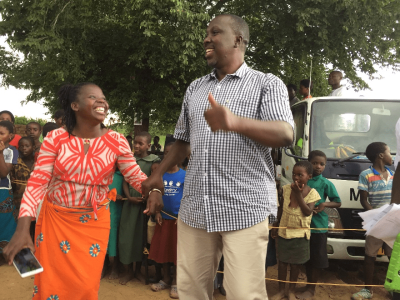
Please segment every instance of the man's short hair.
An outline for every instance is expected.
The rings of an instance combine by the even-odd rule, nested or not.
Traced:
[[[343,73],[341,71],[335,70],[330,73],[339,73],[342,80],[343,76]]]
[[[315,157],[324,157],[326,161],[327,158],[326,155],[323,151],[318,150],[314,150],[310,152],[308,156],[308,161],[310,161]]]
[[[382,142],[373,142],[367,146],[366,151],[365,153],[368,159],[369,159],[373,164],[380,153],[384,153],[386,150],[386,146],[388,145]]]
[[[297,86],[294,84],[288,84],[287,87],[287,89],[293,89],[296,93],[297,91]]]
[[[41,129],[42,131],[42,127],[41,124],[35,121],[33,121],[29,122],[26,126],[26,127],[31,124],[39,125],[38,126],[40,131]]]
[[[226,16],[230,17],[231,21],[231,27],[235,34],[239,36],[242,36],[245,47],[246,50],[248,43],[249,45],[250,37],[249,29],[248,25],[245,20],[238,16],[230,14],[223,14],[219,16]]]
[[[144,137],[146,138],[148,143],[150,144],[152,139],[152,137],[148,132],[144,131],[141,132],[135,135],[135,137]]]

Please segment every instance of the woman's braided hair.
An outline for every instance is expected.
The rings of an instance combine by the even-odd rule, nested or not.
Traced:
[[[75,113],[71,107],[71,103],[76,102],[79,93],[82,87],[88,85],[93,85],[97,86],[96,84],[88,82],[84,82],[74,85],[70,84],[66,84],[61,87],[58,92],[57,95],[61,106],[64,110],[65,114],[64,118],[64,122],[67,132],[71,135],[73,130],[76,125],[76,120]],[[105,128],[105,126],[102,122],[101,128]]]

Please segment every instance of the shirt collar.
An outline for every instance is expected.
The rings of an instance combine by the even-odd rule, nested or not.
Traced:
[[[310,180],[318,181],[316,180],[319,180],[321,177],[322,179],[322,174],[319,175],[315,176],[313,176]]]
[[[245,62],[243,62],[243,64],[234,72],[236,73],[231,74],[227,74],[227,76],[229,76],[241,78],[246,74],[249,68]],[[216,69],[214,68],[212,72],[210,74],[210,79],[213,78],[217,78],[216,75]]]
[[[373,172],[375,175],[381,175],[380,173],[373,168],[373,166],[370,166],[370,168]],[[385,166],[385,168],[389,173],[392,177],[393,174],[392,170],[391,170],[387,167]]]

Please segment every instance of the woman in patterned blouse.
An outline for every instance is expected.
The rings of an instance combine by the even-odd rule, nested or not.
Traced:
[[[141,183],[146,179],[146,175],[142,173],[133,156],[127,141],[122,135],[106,128],[103,124],[109,107],[101,89],[93,83],[83,83],[76,85],[64,85],[58,93],[59,100],[65,112],[65,127],[51,131],[44,140],[34,169],[28,182],[21,204],[17,229],[10,243],[3,251],[7,260],[10,264],[16,253],[26,246],[35,252],[45,271],[35,276],[34,299],[97,299],[101,272],[107,248],[110,224],[109,201],[113,199],[108,190],[117,166],[128,183],[141,193]],[[34,246],[29,234],[29,226],[31,219],[37,217]],[[39,216],[35,215],[41,199],[44,199]]]

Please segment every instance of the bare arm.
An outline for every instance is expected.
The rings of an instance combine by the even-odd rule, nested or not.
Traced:
[[[339,208],[341,206],[341,202],[337,202],[329,201],[330,202],[325,202],[321,203],[317,206],[315,206],[313,211],[315,215],[316,214],[322,212],[326,207],[331,208]]]
[[[364,191],[365,190],[360,190],[360,202],[363,207],[365,210],[369,210],[373,209],[371,205],[368,201],[368,192]]]
[[[223,106],[219,105],[210,93],[208,98],[211,106],[204,114],[205,118],[207,121],[213,132],[219,130],[236,132],[245,136],[265,146],[275,148],[289,146],[293,140],[293,129],[291,125],[284,121],[266,121],[243,118],[233,114],[229,109]]]
[[[304,184],[301,188],[296,181],[291,184],[291,187],[294,198],[298,204],[302,212],[305,216],[310,216],[312,213],[314,208],[315,202],[306,204],[305,202],[302,194],[304,186]]]
[[[393,203],[400,204],[400,163],[398,163],[395,174],[394,175],[392,186],[391,203]]]

